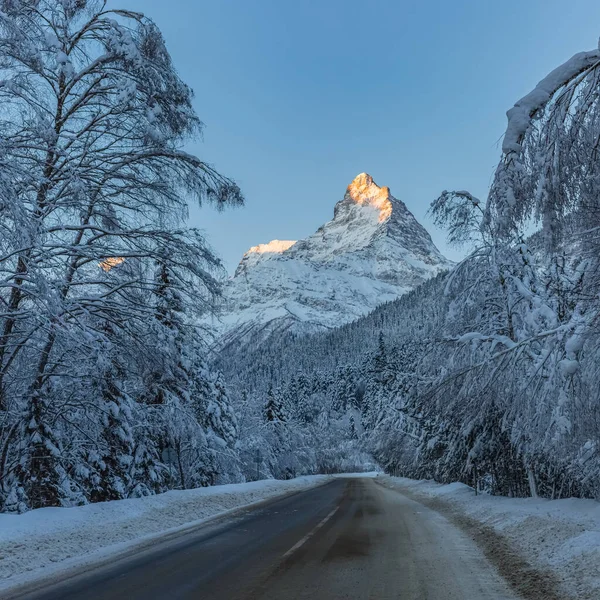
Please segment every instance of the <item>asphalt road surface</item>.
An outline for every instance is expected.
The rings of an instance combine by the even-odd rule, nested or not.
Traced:
[[[194,532],[157,545],[144,552],[43,589],[20,596],[37,600],[151,600],[156,599],[181,600],[322,600],[516,600],[515,596],[471,540],[437,513],[367,478],[361,479],[339,479],[318,488],[281,499],[222,522],[200,528]]]

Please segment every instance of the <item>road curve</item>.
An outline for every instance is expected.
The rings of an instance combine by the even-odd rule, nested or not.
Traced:
[[[338,479],[326,485],[279,500],[225,522],[207,526],[131,557],[41,590],[14,597],[36,600],[154,600],[322,600],[517,600],[516,596],[469,538],[437,513],[369,479]]]

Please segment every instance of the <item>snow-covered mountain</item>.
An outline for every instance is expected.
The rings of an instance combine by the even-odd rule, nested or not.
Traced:
[[[349,185],[343,199],[335,205],[333,219],[321,227],[310,237],[297,241],[276,240],[250,248],[244,255],[234,275],[225,286],[225,301],[216,325],[220,347],[235,343],[252,341],[259,343],[274,333],[289,330],[303,334],[339,326],[369,312],[379,304],[395,299],[453,264],[437,250],[430,236],[402,202],[391,195],[388,187],[379,187],[367,173],[361,173]]]

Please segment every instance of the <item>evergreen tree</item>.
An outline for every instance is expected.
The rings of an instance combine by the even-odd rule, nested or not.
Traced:
[[[286,419],[283,410],[283,406],[278,394],[273,389],[271,384],[267,393],[267,398],[264,409],[264,419],[267,424],[272,423],[276,424],[279,423],[285,423]]]
[[[22,445],[18,464],[14,472],[7,509],[16,508],[21,512],[23,502],[30,508],[41,508],[47,506],[60,506],[62,499],[60,459],[61,455],[61,444],[49,422],[49,410],[47,401],[41,393],[33,394],[21,421],[19,435]],[[19,499],[15,507],[15,498]]]
[[[102,440],[101,453],[96,464],[99,475],[98,484],[91,490],[90,501],[95,502],[127,498],[132,487],[132,468],[134,464],[133,448],[134,444],[131,422],[132,416],[130,399],[125,395],[119,387],[116,378],[107,372],[102,379],[100,392],[103,400],[102,431]]]
[[[351,440],[356,440],[358,437],[354,415],[350,415],[349,424],[350,425],[349,430],[349,436]]]

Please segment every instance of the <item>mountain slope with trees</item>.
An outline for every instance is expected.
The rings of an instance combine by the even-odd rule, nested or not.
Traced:
[[[243,257],[234,275],[224,286],[224,299],[217,318],[210,321],[216,330],[216,348],[230,352],[235,349],[241,354],[258,346],[276,343],[277,337],[288,332],[306,334],[332,329],[366,314],[381,303],[393,300],[453,265],[437,249],[429,234],[402,202],[393,196],[387,186],[378,186],[370,175],[361,172],[348,186],[343,198],[334,206],[334,217],[309,237],[295,242],[278,240],[252,247]]]

